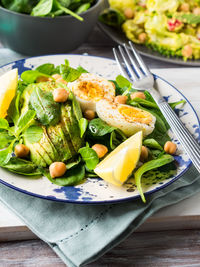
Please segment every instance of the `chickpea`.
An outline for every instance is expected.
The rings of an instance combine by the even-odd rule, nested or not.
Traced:
[[[124,14],[127,19],[132,19],[134,15],[134,13],[132,9],[131,8],[127,8],[124,10]]]
[[[193,50],[191,46],[189,45],[185,45],[182,50],[182,55],[187,58],[191,57],[192,55]]]
[[[15,147],[14,152],[16,156],[22,158],[27,157],[30,151],[28,147],[23,144],[17,144]]]
[[[56,162],[52,163],[49,167],[50,175],[52,178],[61,177],[65,173],[67,169],[65,164],[62,162]]]
[[[180,11],[187,12],[190,10],[190,7],[188,3],[182,3],[179,8]]]
[[[147,34],[143,32],[138,35],[138,40],[142,43],[144,43],[147,39]]]
[[[84,117],[89,120],[91,120],[95,118],[95,111],[91,110],[87,109],[89,110],[85,110],[84,113]]]
[[[126,95],[119,95],[115,97],[114,102],[117,104],[126,104],[126,102],[128,98]]]
[[[148,158],[148,153],[149,155],[148,148],[146,146],[142,146],[140,157],[140,161],[143,162],[147,160]]]
[[[131,97],[132,101],[135,97],[136,98],[146,99],[146,97],[144,93],[142,92],[135,92],[133,93],[132,93],[130,97]]]
[[[51,79],[51,78],[44,76],[39,76],[36,80],[37,83],[50,81]]]
[[[66,102],[68,98],[69,94],[69,92],[64,88],[58,88],[54,90],[53,93],[53,98],[55,102]]]
[[[200,15],[200,8],[198,7],[197,7],[193,9],[193,14],[198,15]]]
[[[164,146],[164,151],[169,154],[174,154],[175,153],[177,148],[176,144],[170,141],[167,141]]]
[[[96,144],[92,146],[92,148],[97,154],[99,158],[101,158],[105,156],[108,151],[108,148],[105,146],[101,144]]]

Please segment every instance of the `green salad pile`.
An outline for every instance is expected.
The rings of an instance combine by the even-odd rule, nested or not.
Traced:
[[[200,0],[168,0],[164,1],[160,0],[126,0],[122,1],[118,0],[109,0],[110,7],[101,14],[100,21],[108,25],[122,30],[131,41],[138,44],[143,44],[164,55],[181,57],[185,60],[190,59],[200,59]]]
[[[53,17],[66,15],[70,15],[81,21],[83,20],[83,18],[79,16],[79,14],[88,10],[95,2],[95,0],[16,0],[12,1],[8,0],[1,0],[0,5],[2,5],[2,7],[6,8],[12,11],[26,14],[30,14],[32,16],[49,17]]]
[[[50,63],[44,64],[38,67],[34,70],[27,70],[21,74],[16,93],[8,109],[6,118],[0,118],[0,166],[5,169],[28,178],[45,176],[53,183],[60,186],[76,185],[89,177],[97,177],[94,170],[97,165],[101,160],[92,146],[97,143],[106,146],[108,150],[106,156],[120,144],[127,139],[127,136],[119,129],[108,124],[97,116],[91,120],[84,117],[78,101],[73,92],[69,90],[67,83],[75,81],[84,73],[88,71],[81,67],[75,68],[70,67],[69,63],[66,59],[65,63],[58,66]],[[155,126],[153,132],[144,138],[143,144],[148,150],[148,156],[144,161],[142,166],[138,167],[135,173],[136,183],[144,201],[141,185],[141,178],[143,174],[154,169],[161,173],[166,170],[158,169],[165,165],[169,169],[174,169],[174,157],[166,153],[163,148],[165,144],[170,138],[167,133],[169,127],[165,119],[150,94],[146,91],[144,92],[146,99],[138,98],[131,99],[130,95],[136,91],[128,80],[119,75],[116,80],[112,81],[115,85],[115,95],[127,95],[127,105],[136,107],[149,112],[156,118]],[[66,171],[61,177],[51,177],[49,167],[55,162],[65,163]],[[66,90],[68,94],[68,98],[65,102],[59,103],[54,101],[53,94],[54,90],[61,87]],[[27,148],[29,153],[21,157],[16,152],[16,146],[22,144]],[[175,103],[171,103],[172,108],[179,104],[184,103],[184,101],[180,101]],[[55,79],[55,74],[63,77],[58,80]]]

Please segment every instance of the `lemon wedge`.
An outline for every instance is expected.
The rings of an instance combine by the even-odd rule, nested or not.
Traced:
[[[18,83],[18,69],[15,68],[7,72],[1,76],[0,77],[0,118],[5,118],[7,114],[7,111],[11,102],[15,95]]]
[[[142,142],[142,131],[140,131],[135,134],[122,143],[115,149],[103,160],[98,164],[94,170],[95,173],[100,177],[108,182],[113,184],[117,186],[120,186],[125,182],[136,166],[139,160],[141,152]]]

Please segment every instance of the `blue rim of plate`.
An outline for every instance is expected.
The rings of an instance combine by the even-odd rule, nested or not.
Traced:
[[[116,204],[126,202],[139,199],[141,195],[129,197],[122,199],[117,200],[95,201],[89,202],[91,201],[78,201],[70,200],[58,199],[54,197],[50,196],[44,196],[27,191],[12,185],[0,179],[0,183],[8,187],[17,191],[33,197],[36,197],[41,199],[48,200],[56,202],[67,203],[78,204],[85,205],[83,204],[92,205],[114,204]],[[94,57],[109,60],[115,62],[115,60],[109,58],[103,57],[86,55],[74,54],[51,54],[47,55],[37,56],[25,58],[8,63],[1,66],[0,65],[0,69],[11,64],[16,63],[21,61],[22,62],[28,59],[52,56],[73,56],[90,57]],[[167,183],[159,187],[145,193],[145,197],[156,192],[162,189],[163,189],[177,180],[188,171],[191,166],[192,166],[192,162],[190,161],[189,165],[178,175],[176,176]],[[190,106],[194,113],[197,119],[199,127],[199,136],[197,141],[200,142],[200,120],[195,110],[190,102],[177,88],[167,81],[159,76],[154,74],[154,77],[161,79],[179,93],[187,102]]]

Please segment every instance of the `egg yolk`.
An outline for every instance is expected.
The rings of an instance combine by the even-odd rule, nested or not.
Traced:
[[[104,97],[104,92],[103,88],[101,88],[98,84],[98,83],[87,81],[81,81],[79,85],[79,89],[76,93],[79,97],[83,99],[88,100],[98,101]]]
[[[136,122],[140,123],[149,124],[152,122],[152,118],[149,113],[143,110],[139,110],[132,107],[126,106],[119,106],[118,109],[119,113],[129,122]]]

